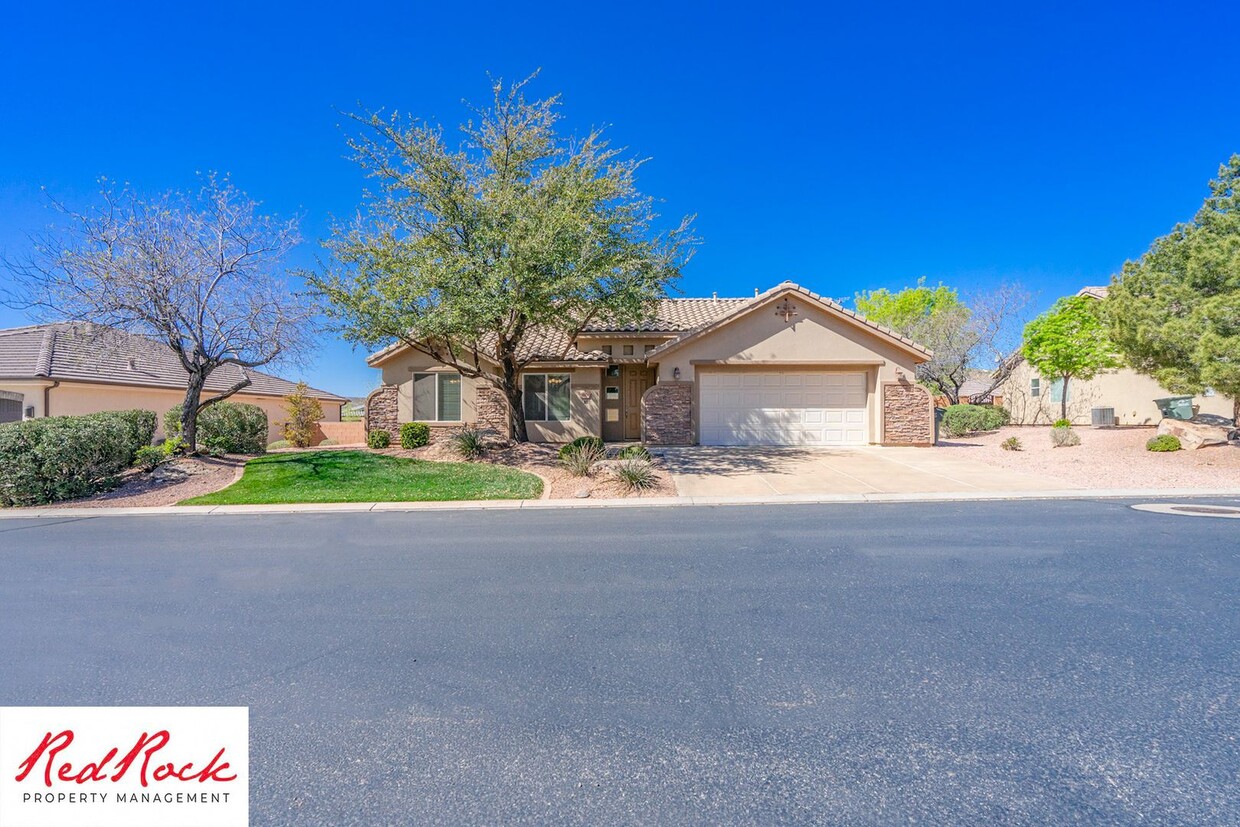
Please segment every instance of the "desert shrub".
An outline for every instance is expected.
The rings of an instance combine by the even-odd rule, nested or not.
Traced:
[[[288,418],[282,429],[282,437],[297,447],[310,447],[317,430],[317,422],[323,418],[322,406],[319,399],[309,394],[308,386],[303,382],[299,382],[292,393],[285,397],[283,401]]]
[[[226,437],[216,435],[205,440],[204,445],[205,449],[210,456],[217,457],[222,457],[229,453],[230,440]]]
[[[369,432],[367,436],[367,445],[373,449],[384,449],[390,446],[391,440],[391,435],[387,430],[377,429]]]
[[[334,446],[340,444],[335,440],[330,438],[326,438],[317,444],[319,447],[326,446]]]
[[[1072,424],[1071,420],[1066,418],[1061,418],[1056,420],[1053,424],[1053,428],[1070,428]]]
[[[1007,451],[1020,451],[1024,449],[1018,437],[1013,436],[1007,438],[1000,443],[1000,448]]]
[[[594,438],[585,438],[581,441],[575,440],[560,451],[560,459],[568,471],[574,476],[588,476],[596,464],[606,458],[606,452],[601,440]]]
[[[116,411],[77,416],[48,417],[15,423],[0,429],[0,505],[9,506],[33,505],[86,496],[114,486],[121,473],[131,466],[140,451],[151,444],[156,418],[153,413],[144,411]]]
[[[1181,441],[1175,435],[1169,434],[1162,434],[1154,437],[1147,441],[1146,446],[1147,451],[1156,452],[1171,452],[1178,451],[1182,449]]]
[[[619,461],[612,468],[612,472],[624,483],[627,490],[643,490],[655,487],[658,482],[658,475],[653,465],[647,459],[632,458]]]
[[[569,454],[578,450],[584,446],[596,447],[600,451],[605,452],[605,445],[601,438],[594,436],[583,436],[577,438],[562,446],[559,450],[559,458],[563,460]]]
[[[424,422],[409,422],[401,425],[400,432],[400,443],[402,448],[409,450],[428,445],[430,438],[430,427]]]
[[[956,437],[970,435],[978,432],[995,430],[1007,424],[1010,419],[1010,413],[1001,406],[958,404],[947,407],[942,418],[942,428],[948,436]]]
[[[270,443],[267,446],[267,450],[273,450],[286,449],[294,446],[287,440],[280,439]]]
[[[1051,428],[1051,440],[1054,447],[1072,447],[1080,445],[1081,441],[1079,435],[1069,426],[1056,426]]]
[[[619,450],[616,456],[619,459],[640,459],[649,460],[651,456],[647,449],[640,445],[629,445]]]
[[[268,429],[268,419],[264,410],[256,405],[223,401],[200,408],[197,419],[197,439],[204,446],[214,446],[229,453],[248,454],[262,454],[266,449]],[[170,436],[181,436],[181,414],[182,406],[177,404],[164,415],[164,431]]]
[[[484,435],[481,430],[471,427],[463,427],[450,435],[450,444],[457,454],[468,460],[476,459],[482,456],[484,452]]]

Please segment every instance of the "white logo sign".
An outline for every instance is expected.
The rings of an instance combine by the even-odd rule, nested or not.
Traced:
[[[248,823],[248,707],[0,707],[0,827],[245,827]]]

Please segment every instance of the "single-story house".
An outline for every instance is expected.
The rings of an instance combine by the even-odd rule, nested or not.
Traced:
[[[1041,376],[1019,355],[1014,369],[997,393],[1001,393],[1004,406],[1010,411],[1012,424],[1023,425],[1050,424],[1060,418],[1062,398],[1067,395],[1068,418],[1075,424],[1091,425],[1093,408],[1113,408],[1116,425],[1155,425],[1163,416],[1153,400],[1177,396],[1153,379],[1130,368],[1122,368],[1103,373],[1090,380],[1070,380],[1066,388],[1061,380]],[[1194,398],[1193,403],[1198,412],[1232,418],[1233,408],[1231,400],[1208,391],[1205,395]],[[1102,300],[1107,296],[1108,288],[1104,286],[1089,286],[1079,291],[1077,295]]]
[[[163,436],[162,419],[165,412],[183,401],[187,376],[178,358],[169,347],[152,339],[119,331],[65,323],[53,323],[0,330],[0,423],[47,416],[78,415],[109,410],[142,409],[154,411],[161,421],[156,435]],[[270,442],[280,438],[281,426],[286,417],[283,398],[294,391],[296,384],[257,370],[246,369],[252,384],[230,397],[228,401],[258,405],[268,414]],[[228,364],[211,372],[204,393],[211,394],[227,390],[243,378],[242,368]],[[340,408],[348,399],[312,388],[309,392],[320,400],[326,421],[340,421]]]
[[[524,340],[523,405],[530,440],[559,443],[590,434],[611,441],[640,441],[653,445],[798,445],[933,444],[934,416],[931,394],[914,381],[915,367],[932,355],[926,348],[794,283],[787,282],[752,298],[686,298],[661,300],[648,318],[635,325],[591,323],[573,339],[562,331],[541,329]],[[467,377],[404,343],[396,343],[370,356],[367,364],[381,370],[382,383],[367,399],[367,428],[397,432],[402,422],[428,422],[434,438],[466,423],[507,433],[507,400],[489,379]]]
[[[991,379],[987,376],[970,376],[961,384],[958,394],[959,404],[993,405],[1002,406],[1002,395],[998,389],[991,389]],[[935,401],[939,407],[948,407],[952,402],[945,396],[938,396]]]

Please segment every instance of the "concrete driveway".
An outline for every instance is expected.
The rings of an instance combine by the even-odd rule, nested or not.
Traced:
[[[842,448],[761,447],[701,447],[666,449],[663,457],[681,496],[758,496],[774,494],[831,494],[1004,492],[1075,489],[1083,487],[1055,477],[1028,474],[986,465],[940,448],[885,447],[867,446]]]

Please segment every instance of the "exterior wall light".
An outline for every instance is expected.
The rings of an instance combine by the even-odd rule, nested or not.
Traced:
[[[681,371],[679,367],[675,367],[673,370],[673,380],[679,380],[681,375]]]

